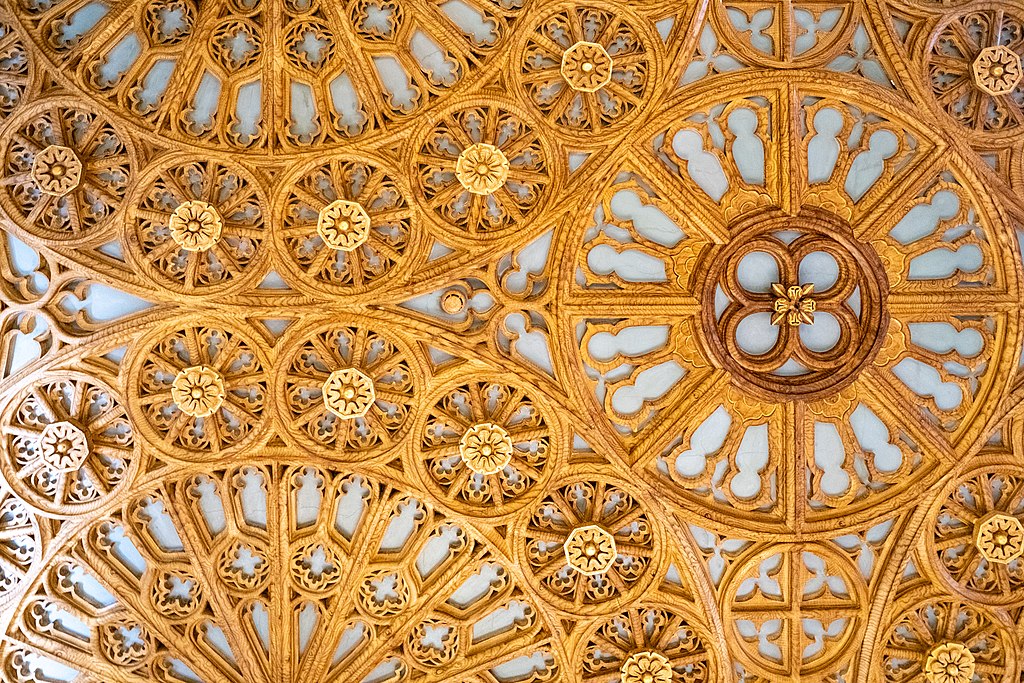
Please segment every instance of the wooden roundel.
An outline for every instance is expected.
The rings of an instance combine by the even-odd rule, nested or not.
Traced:
[[[1014,0],[14,0],[0,7],[0,681],[25,683],[1020,683],[1024,666],[1024,9]]]

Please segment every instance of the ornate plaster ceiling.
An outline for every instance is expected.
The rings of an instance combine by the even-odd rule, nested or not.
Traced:
[[[0,0],[0,480],[0,679],[12,683],[355,683],[724,682],[1018,683],[1024,680],[1024,458],[1020,225],[1024,222],[1024,7],[1014,0],[633,1],[439,0]]]

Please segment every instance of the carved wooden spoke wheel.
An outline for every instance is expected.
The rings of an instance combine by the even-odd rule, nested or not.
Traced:
[[[1024,664],[1024,8],[1016,0],[42,0],[0,0],[0,682],[25,683],[1021,683]]]

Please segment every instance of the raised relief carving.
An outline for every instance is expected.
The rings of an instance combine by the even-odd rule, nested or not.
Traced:
[[[565,558],[571,568],[582,574],[587,575],[603,574],[611,568],[616,556],[615,538],[603,529],[595,525],[574,528],[564,543]]]
[[[171,214],[168,227],[172,238],[182,249],[195,252],[208,250],[217,242],[221,235],[222,227],[222,220],[214,207],[205,202],[193,200],[182,202]]]
[[[364,244],[369,236],[371,224],[370,219],[363,207],[357,203],[345,200],[335,200],[320,210],[317,225],[317,232],[329,247],[336,250],[349,252]]]
[[[479,474],[494,474],[505,468],[511,460],[514,448],[510,435],[502,427],[489,423],[480,423],[472,426],[462,437],[460,441],[460,454],[470,469]]]
[[[562,54],[561,73],[572,89],[582,92],[597,92],[611,81],[613,61],[603,46],[592,42],[580,41],[573,45]]]
[[[374,402],[376,397],[373,380],[356,368],[345,368],[333,372],[325,381],[323,387],[323,399],[325,407],[340,418],[347,419],[363,417]]]
[[[117,0],[9,0],[0,12],[0,681],[21,683],[1020,683],[1024,674],[1024,226],[1024,8],[1015,0]]]
[[[189,416],[198,418],[207,417],[216,412],[222,406],[225,396],[224,380],[216,370],[208,366],[201,365],[184,368],[178,372],[171,385],[171,395],[172,399],[182,412]]]
[[[32,164],[32,176],[43,193],[57,197],[63,197],[79,186],[81,180],[82,164],[72,149],[59,145],[50,145],[35,155]]]
[[[510,165],[508,160],[500,149],[491,144],[485,143],[475,143],[462,151],[457,160],[455,170],[456,176],[463,187],[470,192],[476,195],[491,195],[504,185],[508,177]]]
[[[972,66],[975,82],[979,88],[994,96],[1007,95],[1013,92],[1024,76],[1020,56],[1005,46],[999,45],[985,47],[977,56]]]
[[[638,652],[633,654],[622,664],[622,683],[670,683],[673,676],[671,664],[668,658],[658,652]]]

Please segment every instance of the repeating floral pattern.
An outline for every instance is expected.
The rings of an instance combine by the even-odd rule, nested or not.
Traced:
[[[132,427],[121,398],[103,383],[83,374],[58,376],[45,376],[10,403],[0,428],[5,436],[3,470],[14,491],[26,502],[52,512],[70,509],[85,511],[105,502],[131,481],[138,461]]]
[[[116,225],[115,218],[133,179],[132,151],[123,133],[102,114],[69,101],[54,100],[15,116],[9,125],[13,134],[3,140],[4,185],[0,200],[6,215],[22,229],[42,239],[73,241],[109,232]]]
[[[25,0],[0,6],[0,677],[13,683],[298,683],[769,683],[1018,683],[1024,670],[1024,399],[1021,243],[1024,232],[1024,13],[1008,0],[757,1],[317,0]]]

